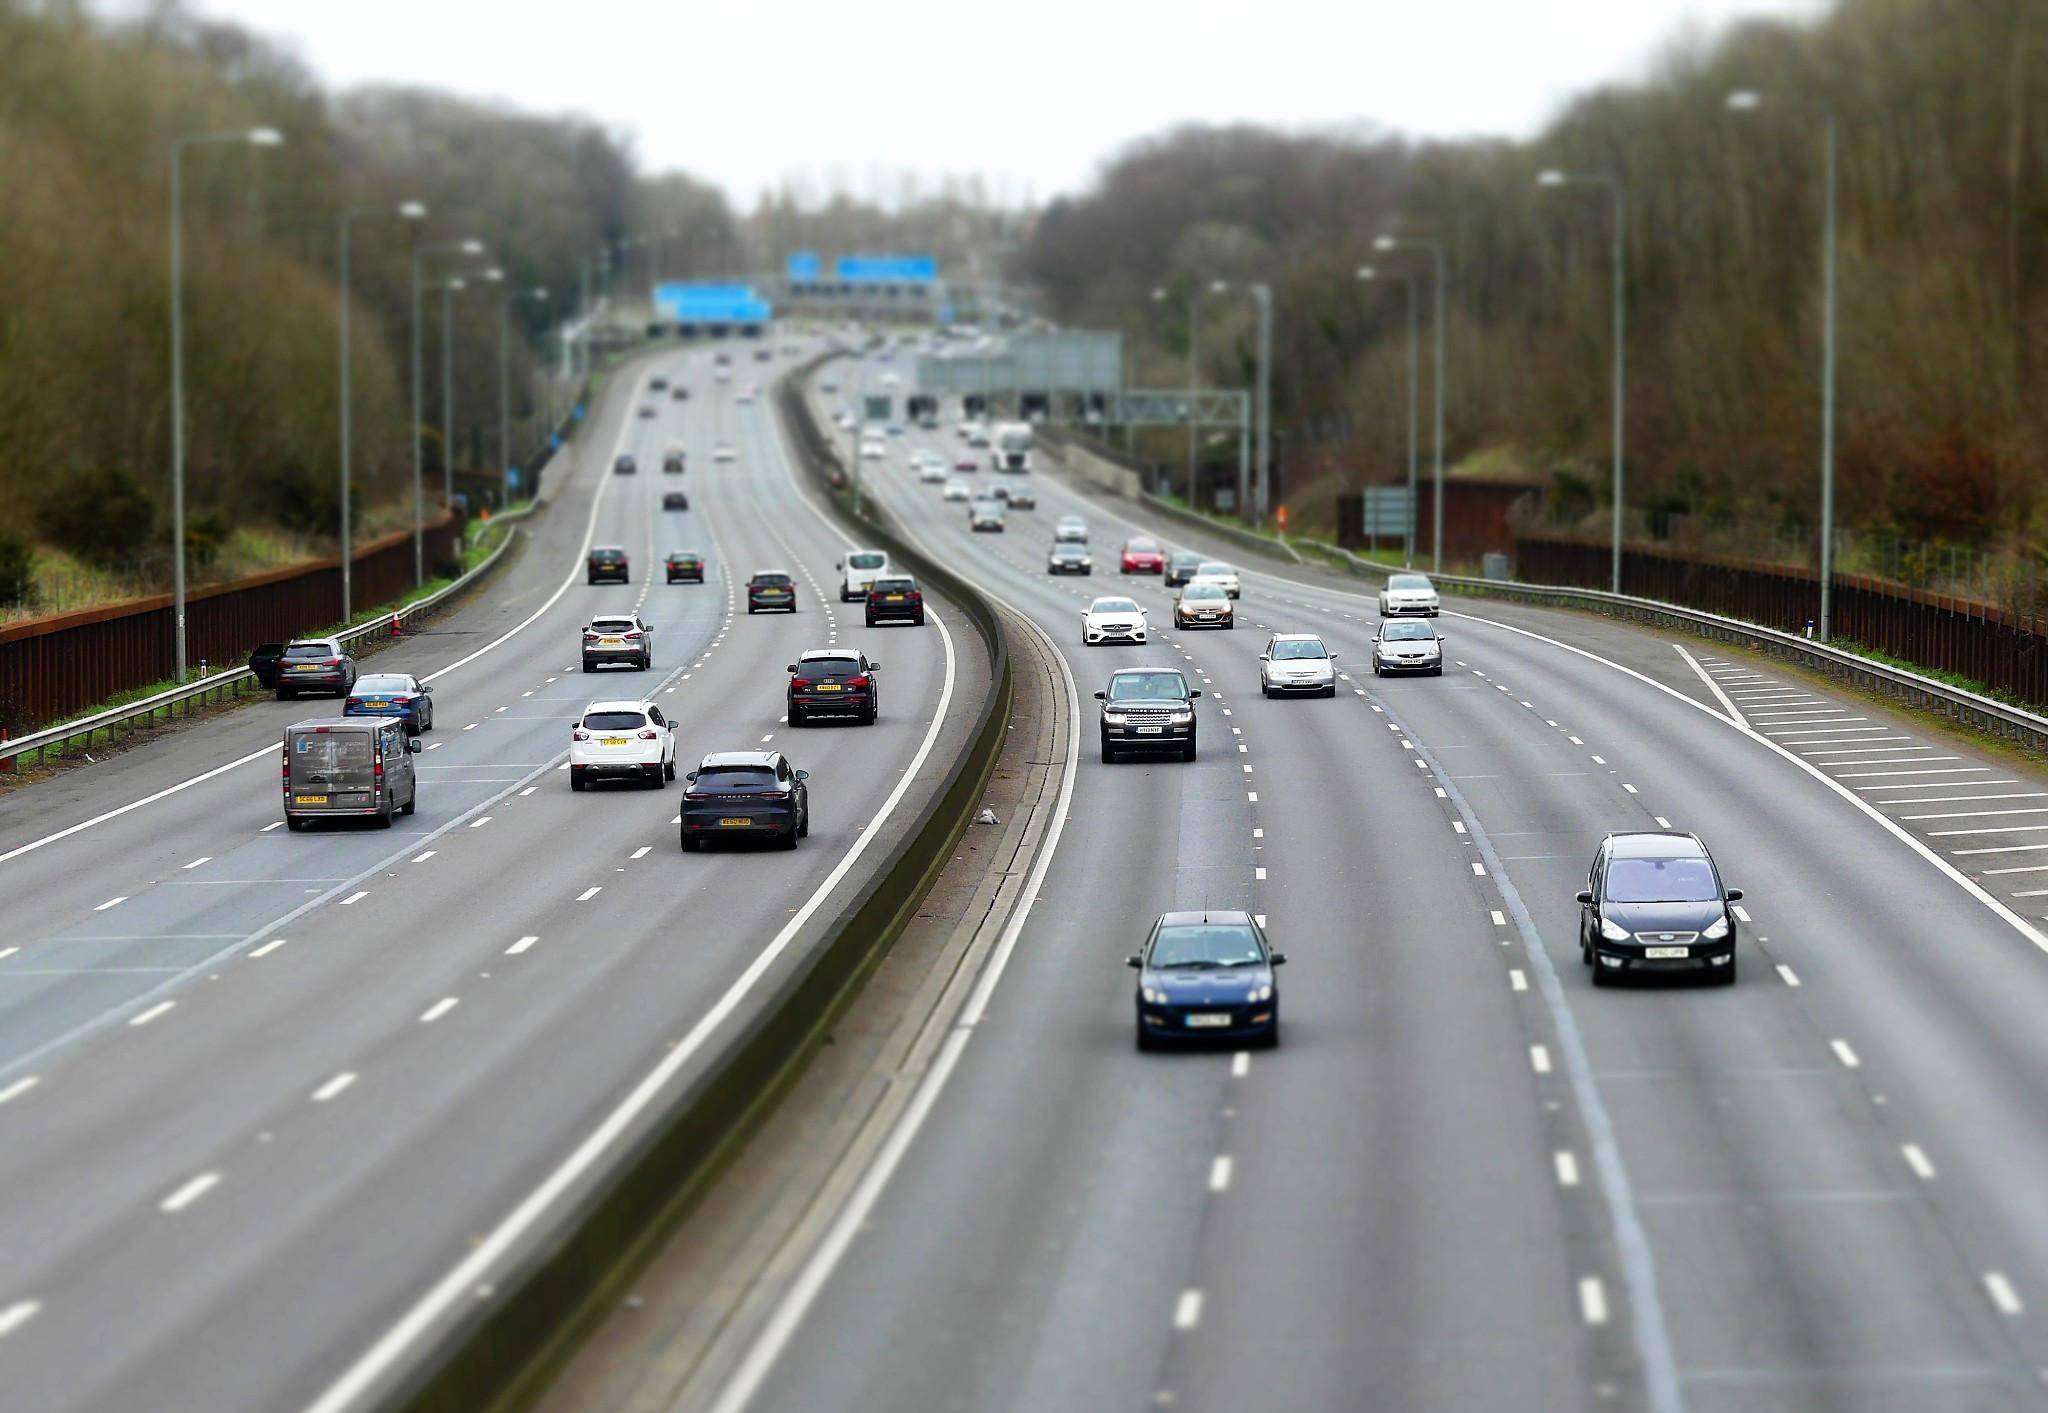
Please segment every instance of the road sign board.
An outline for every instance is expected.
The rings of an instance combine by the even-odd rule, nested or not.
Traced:
[[[930,283],[938,279],[938,265],[935,257],[922,255],[912,256],[878,255],[850,255],[839,257],[836,262],[837,279],[849,283]]]
[[[822,274],[822,260],[818,252],[804,251],[790,254],[787,263],[787,277],[793,281],[818,281]]]

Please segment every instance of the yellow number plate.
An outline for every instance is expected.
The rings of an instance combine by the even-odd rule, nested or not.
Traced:
[[[817,690],[822,693],[833,692],[839,692],[843,690],[842,686],[838,684],[827,683],[818,685]]]
[[[324,805],[329,803],[329,796],[324,794],[318,795],[294,795],[294,803],[302,805]]]
[[[738,817],[722,817],[719,822],[722,827],[749,827],[753,822],[750,818]]]
[[[884,601],[891,602],[903,602],[906,597],[902,594],[887,594]]]
[[[291,670],[295,672],[310,672],[322,670],[319,664],[294,664]]]
[[[600,638],[600,646],[622,646],[624,641],[622,637],[609,636]]]
[[[607,746],[624,746],[628,744],[627,738],[619,736],[609,736],[600,739],[600,744]]]

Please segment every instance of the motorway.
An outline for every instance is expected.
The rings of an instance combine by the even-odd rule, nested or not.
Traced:
[[[1448,600],[1445,677],[1375,680],[1371,591],[1317,571],[1247,566],[1237,630],[1176,633],[1160,582],[1115,573],[1118,542],[1138,530],[1184,545],[1192,532],[1048,473],[1034,476],[1041,507],[984,536],[904,464],[908,446],[958,447],[950,428],[901,439],[865,485],[930,551],[1039,623],[1070,662],[1082,705],[1080,773],[1056,852],[1018,940],[956,1023],[967,1040],[910,1108],[891,1176],[840,1216],[851,1242],[819,1248],[733,1381],[676,1405],[734,1410],[1333,1409],[1977,1410],[2048,1407],[2048,1124],[2048,941],[2038,929],[2048,896],[2048,790],[2041,772],[1747,658],[1581,615]],[[1700,833],[1745,901],[1740,984],[1592,987],[1578,959],[1576,892],[1605,831],[1670,826]],[[1272,1052],[1136,1053],[1126,955],[1164,909],[1248,908],[1283,950],[1284,1045]],[[1180,666],[1203,688],[1200,760],[1098,763],[1090,692],[1127,664]],[[1320,632],[1345,673],[1337,699],[1263,700],[1255,660],[1268,630]],[[1131,593],[1152,614],[1153,641],[1136,650],[1081,647],[1079,610],[1099,593]],[[1088,518],[1098,566],[1093,578],[1049,579],[1043,565],[1054,519]]]
[[[957,755],[987,684],[986,654],[953,606],[937,602],[930,627],[863,631],[829,591],[846,541],[797,488],[766,394],[742,405],[733,392],[781,372],[736,344],[732,384],[714,384],[708,351],[647,354],[612,374],[530,543],[464,607],[364,664],[433,681],[437,719],[420,762],[420,809],[393,829],[280,827],[277,741],[284,723],[338,711],[338,703],[258,701],[0,798],[0,1407],[26,1409],[230,1410],[360,1406],[426,1337],[488,1289],[499,1259],[533,1241],[524,1203],[539,1191],[572,1197],[590,1182],[592,1135],[603,1121],[629,1139],[645,1121],[633,1104],[694,1078],[755,991],[801,957]],[[649,694],[677,721],[679,772],[707,751],[771,745],[811,772],[812,832],[797,853],[739,848],[685,856],[677,846],[676,787],[600,786],[572,795],[564,768],[570,723],[593,698]],[[863,647],[883,665],[880,725],[791,730],[781,721],[786,662],[828,643]],[[653,671],[578,672],[580,629],[592,614],[639,608],[656,630]],[[798,574],[799,614],[747,617],[739,589],[763,566]],[[634,557],[631,585],[586,586],[582,559],[588,544],[622,543]],[[707,585],[662,584],[659,557],[681,547],[709,554]],[[655,372],[690,385],[689,402],[640,391]],[[662,475],[662,448],[687,447],[688,474]],[[661,492],[687,488],[690,512],[662,512]],[[638,455],[637,476],[609,474],[616,450]],[[738,448],[735,463],[713,462],[719,440]]]

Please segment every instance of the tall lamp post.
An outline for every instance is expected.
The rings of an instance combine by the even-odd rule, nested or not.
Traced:
[[[1404,545],[1404,568],[1413,569],[1416,525],[1415,509],[1418,497],[1419,421],[1418,310],[1413,271],[1401,271],[1398,276],[1405,289],[1407,309],[1407,426],[1408,510],[1405,520]],[[1358,268],[1357,277],[1362,281],[1382,279],[1384,274],[1372,265]]]
[[[1613,518],[1611,564],[1611,592],[1621,594],[1625,527],[1626,306],[1626,192],[1619,177],[1602,173],[1569,173],[1552,168],[1537,175],[1538,187],[1553,189],[1575,184],[1605,188],[1612,202],[1613,420]]]
[[[340,307],[339,330],[340,387],[339,392],[340,451],[339,478],[339,528],[342,619],[345,624],[352,616],[352,376],[350,348],[351,301],[350,290],[351,227],[356,220],[374,216],[394,216],[402,220],[417,221],[426,218],[428,208],[418,201],[406,201],[396,205],[353,208],[344,211],[339,218]]]
[[[189,135],[175,139],[171,146],[170,195],[170,247],[172,404],[172,510],[174,602],[174,680],[183,683],[187,668],[187,597],[185,543],[185,427],[182,288],[182,161],[185,150],[192,146],[242,144],[254,148],[281,146],[284,137],[270,126],[235,131]]]
[[[1373,242],[1376,250],[1420,249],[1433,255],[1435,280],[1433,290],[1434,373],[1433,400],[1434,432],[1432,572],[1442,573],[1444,506],[1444,452],[1445,306],[1446,262],[1444,246],[1440,240],[1382,235]]]
[[[1195,407],[1199,383],[1199,302],[1201,286],[1198,280],[1188,287],[1186,302],[1189,325],[1188,368],[1188,437],[1187,502],[1191,507],[1196,504],[1197,490],[1198,423]],[[1154,302],[1164,302],[1169,296],[1169,291],[1159,287],[1153,291]]]
[[[455,333],[453,322],[453,296],[467,289],[467,281],[459,276],[442,283],[442,339],[444,476],[443,508],[453,507],[453,481],[457,442],[454,393],[453,356]],[[477,279],[496,284],[503,279],[502,271],[494,267],[478,273]]]
[[[1821,461],[1820,597],[1818,625],[1819,640],[1828,642],[1831,630],[1835,484],[1835,430],[1837,406],[1837,271],[1839,124],[1833,109],[1823,109],[1824,137],[1824,210],[1822,256],[1823,282],[1823,343]],[[1752,112],[1764,106],[1764,96],[1756,90],[1735,90],[1726,95],[1726,107],[1737,112]]]
[[[547,300],[549,291],[544,287],[533,287],[525,290],[508,291],[500,302],[499,316],[498,376],[500,401],[499,416],[499,446],[501,465],[501,509],[510,505],[512,459],[509,438],[509,385],[508,332],[510,307],[516,301],[524,299]]]
[[[431,254],[454,253],[473,256],[483,254],[483,244],[474,238],[414,247],[411,271],[411,356],[414,517],[415,586],[424,583],[423,528],[424,524],[423,457],[424,418],[423,411],[420,297],[423,259]]]
[[[1255,518],[1262,520],[1266,513],[1270,472],[1271,422],[1270,391],[1271,385],[1272,303],[1270,287],[1263,283],[1253,283],[1245,287],[1257,305],[1259,317],[1258,384],[1256,392],[1257,452],[1257,471],[1252,480],[1257,489],[1256,504],[1253,508]],[[1241,467],[1238,499],[1240,517],[1251,497],[1251,488],[1244,484],[1246,477]],[[1227,281],[1217,280],[1210,287],[1211,293],[1226,294],[1232,288]]]

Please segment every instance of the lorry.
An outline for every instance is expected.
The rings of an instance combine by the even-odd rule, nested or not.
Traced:
[[[1021,422],[997,423],[989,436],[991,469],[1002,472],[1023,473],[1030,471],[1033,446],[1033,429],[1029,423]]]

